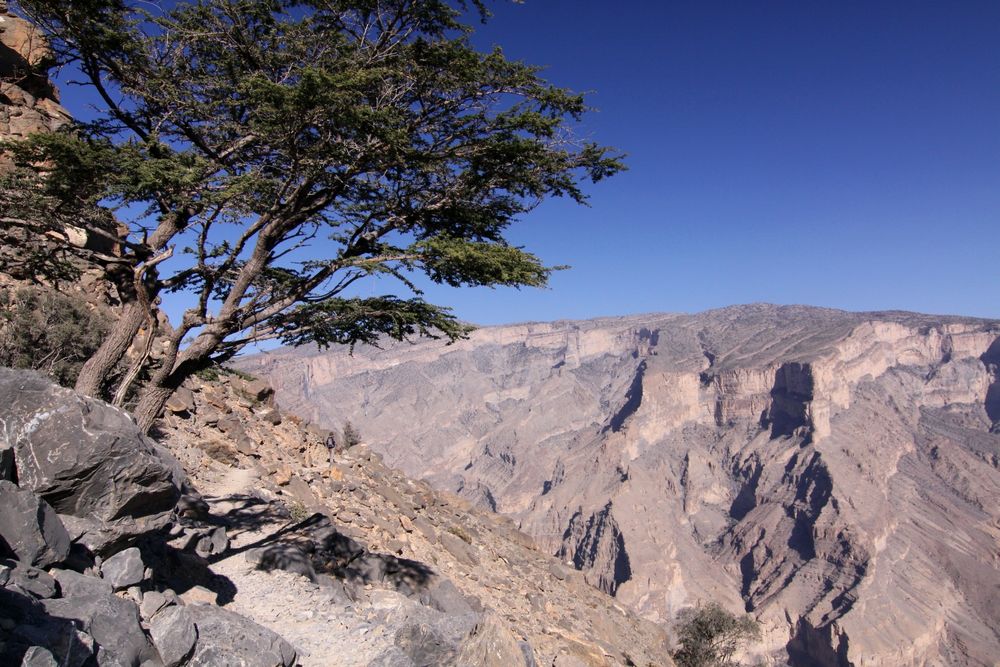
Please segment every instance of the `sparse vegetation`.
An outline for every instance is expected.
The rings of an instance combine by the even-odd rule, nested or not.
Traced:
[[[290,520],[297,523],[306,519],[310,514],[304,504],[298,501],[292,501],[286,504]]]
[[[745,643],[758,637],[760,632],[759,623],[748,615],[738,616],[729,612],[717,603],[711,602],[683,611],[676,625],[679,647],[673,654],[673,658],[679,667],[731,667],[736,665],[732,658],[735,652]]]
[[[359,431],[354,426],[351,421],[346,421],[343,426],[342,431],[342,438],[341,443],[344,448],[349,448],[361,443],[362,439]]]
[[[211,382],[218,381],[225,376],[234,376],[245,381],[252,381],[257,378],[250,374],[228,366],[214,363],[196,372],[195,376],[204,381]]]
[[[489,15],[482,0],[368,1],[218,0],[164,4],[110,0],[20,0],[19,7],[46,33],[56,63],[74,66],[104,104],[92,122],[76,122],[70,131],[40,134],[6,145],[18,169],[0,184],[0,204],[14,224],[45,234],[71,222],[87,234],[106,237],[105,222],[112,210],[123,228],[113,240],[120,253],[108,261],[131,280],[121,315],[79,373],[75,389],[91,396],[128,394],[117,382],[139,384],[136,420],[147,431],[176,387],[198,370],[229,360],[249,344],[276,339],[288,344],[350,345],[421,336],[461,338],[471,330],[447,308],[425,302],[415,278],[452,286],[545,286],[554,268],[505,238],[509,225],[551,196],[586,202],[582,184],[609,177],[624,168],[615,151],[574,135],[574,124],[588,110],[582,95],[547,83],[538,67],[507,58],[500,48],[480,53],[471,41],[472,23]],[[161,332],[162,353],[142,359],[149,373],[112,377],[140,328],[158,322],[159,299],[175,291],[189,294],[189,307],[171,330]],[[352,285],[376,278],[402,294],[357,295]]]
[[[468,544],[472,545],[472,539],[471,535],[461,527],[456,525],[452,525],[447,528],[448,532],[454,535]]]
[[[83,364],[100,346],[110,324],[108,318],[89,307],[78,298],[43,288],[22,287],[0,289],[0,365],[37,370],[46,374],[63,386],[72,386]]]

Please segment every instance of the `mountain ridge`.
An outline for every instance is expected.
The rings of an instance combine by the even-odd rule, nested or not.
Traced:
[[[271,380],[279,402],[331,427],[350,419],[388,463],[513,518],[548,552],[571,561],[594,583],[652,620],[667,622],[686,607],[708,598],[758,615],[766,629],[756,653],[769,661],[824,665],[987,664],[1000,650],[1000,611],[982,593],[1000,584],[996,571],[1000,526],[996,474],[1000,445],[1000,321],[891,311],[860,313],[806,307],[751,304],[691,315],[671,314],[490,327],[450,346],[427,342],[354,352],[279,351],[240,361],[241,367]]]

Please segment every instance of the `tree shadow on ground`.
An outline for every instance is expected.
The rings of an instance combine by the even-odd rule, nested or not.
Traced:
[[[227,531],[260,532],[278,524],[283,524],[258,539],[210,556],[207,563],[212,564],[242,553],[262,571],[279,569],[299,574],[315,582],[322,582],[326,577],[338,580],[348,588],[360,587],[368,584],[381,585],[408,596],[418,595],[427,589],[436,572],[424,563],[390,554],[374,552],[333,523],[331,518],[321,513],[315,513],[299,521],[292,520],[281,503],[269,502],[246,494],[209,499],[211,503],[235,505],[224,514],[210,518],[212,524],[225,526]]]

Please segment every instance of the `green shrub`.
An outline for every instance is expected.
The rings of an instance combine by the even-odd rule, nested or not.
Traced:
[[[716,603],[712,602],[681,612],[676,625],[679,647],[673,654],[674,660],[679,667],[729,667],[737,664],[732,661],[732,656],[745,642],[758,638],[760,631],[759,623],[748,615],[737,616],[729,612]]]
[[[64,294],[45,288],[24,287],[0,289],[0,365],[37,370],[46,374],[63,386],[73,386],[84,362],[98,349],[109,328],[108,318],[83,302],[79,297]]]
[[[352,447],[360,443],[362,439],[360,433],[350,421],[346,421],[343,426],[342,433],[343,441],[342,439],[343,447],[348,448]]]

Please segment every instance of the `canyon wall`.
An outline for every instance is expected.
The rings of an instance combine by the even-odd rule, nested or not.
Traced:
[[[669,622],[682,608],[709,599],[758,616],[766,631],[750,656],[774,665],[992,665],[1000,650],[1000,322],[900,313],[853,313],[813,308],[752,305],[688,315],[652,315],[486,328],[449,347],[437,342],[390,344],[380,350],[280,350],[241,361],[243,369],[269,377],[282,404],[334,429],[349,419],[386,462],[515,519],[545,549],[582,570],[589,581],[654,621]]]

